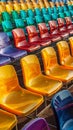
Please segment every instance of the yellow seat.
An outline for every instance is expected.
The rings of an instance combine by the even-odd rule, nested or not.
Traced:
[[[29,3],[27,0],[26,4],[27,3],[28,10],[29,9],[35,10],[34,9],[33,5],[31,1]]]
[[[19,2],[15,1],[14,0],[13,7],[14,5],[14,11],[15,9],[18,13],[21,9],[21,7]]]
[[[0,109],[0,130],[9,130],[13,129],[14,126],[16,126],[17,122],[16,116],[12,114]]]
[[[43,61],[45,74],[54,79],[60,80],[64,82],[68,82],[72,80],[73,78],[73,71],[69,70],[66,69],[58,64],[56,52],[53,47],[48,47],[44,49],[41,51],[41,53]]]
[[[0,4],[0,13],[1,13],[5,11],[6,11],[6,10],[5,6]]]
[[[11,1],[8,1],[6,5],[6,10],[8,13],[12,13],[10,12],[13,11],[13,5]]]
[[[50,7],[54,7],[54,3],[52,2],[48,2],[50,3]]]
[[[29,55],[21,59],[21,64],[23,76],[24,83],[27,89],[29,89],[31,91],[36,92],[45,96],[50,96],[57,92],[62,86],[62,82],[58,81],[59,80],[54,80],[50,78],[49,77],[42,74],[40,66],[38,59],[36,55]]]
[[[39,4],[34,1],[33,2],[33,7],[36,8],[40,8]]]
[[[44,0],[44,4],[46,8],[49,8],[50,6],[48,0]]]
[[[0,102],[1,108],[5,109],[5,110],[10,112],[16,114],[16,115],[25,116],[29,114],[38,108],[43,101],[43,97],[42,96],[31,92],[27,90],[20,87],[17,77],[14,67],[11,65],[8,65],[0,67]]]
[[[68,43],[65,41],[61,41],[56,44],[57,45],[59,57],[60,63],[62,65],[66,68],[69,69],[73,69],[73,58],[70,54],[70,51]]]
[[[41,9],[45,7],[45,6],[42,0],[39,0],[38,2],[39,6]]]
[[[69,42],[71,51],[71,55],[73,56],[73,36],[69,38]]]
[[[22,1],[20,3],[21,9],[26,11],[28,8],[26,2]]]

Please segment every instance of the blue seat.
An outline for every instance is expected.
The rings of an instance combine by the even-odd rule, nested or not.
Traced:
[[[0,34],[0,54],[5,55],[3,56],[7,56],[13,59],[18,59],[23,56],[27,54],[27,52],[25,51],[18,50],[17,48],[13,47],[13,46],[9,38],[6,33],[2,32]]]
[[[0,53],[0,66],[7,64],[11,62],[10,58],[2,55]]]
[[[73,130],[73,97],[69,91],[67,90],[63,90],[61,91],[56,94],[55,95],[52,100],[51,104],[55,115],[57,120],[58,125],[58,129],[61,130]]]

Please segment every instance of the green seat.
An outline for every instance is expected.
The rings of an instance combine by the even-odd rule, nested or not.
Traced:
[[[5,20],[11,20],[10,14],[7,12],[2,12],[2,19]]]
[[[47,10],[48,14],[52,14],[53,11],[51,7],[47,8]]]
[[[11,12],[13,20],[18,19],[19,19],[19,15],[17,11],[13,11]]]
[[[47,22],[51,20],[51,15],[47,14],[44,14],[43,16],[45,23],[49,23]]]
[[[35,8],[34,11],[36,15],[42,15],[41,12],[42,11],[38,8]]]
[[[65,17],[71,17],[71,15],[69,11],[65,11],[65,13],[64,11]]]
[[[27,16],[27,12],[23,10],[20,10],[20,14],[21,20],[22,18],[25,22]]]
[[[38,15],[36,17],[35,15],[36,24],[43,23],[44,21],[43,17]]]
[[[53,20],[57,20],[58,16],[56,13],[55,13],[51,15],[52,19]]]
[[[28,17],[34,17],[34,11],[33,13],[32,9],[28,9],[27,11]]]
[[[46,8],[42,8],[41,10],[43,15],[46,14],[47,14],[47,9]]]
[[[3,21],[2,24],[3,31],[6,32],[9,37],[12,38],[12,32],[11,32],[13,28],[11,21]]]
[[[58,13],[58,17],[61,18],[63,18],[63,20],[65,16],[64,13]]]
[[[27,17],[26,20],[26,25],[28,25],[26,26],[35,25],[35,21],[34,18],[30,17]]]

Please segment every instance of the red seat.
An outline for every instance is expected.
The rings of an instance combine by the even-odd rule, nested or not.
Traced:
[[[56,19],[58,20],[58,24],[59,30],[62,34],[63,32],[69,36],[70,32],[70,30],[66,28],[64,21],[64,19],[60,18]]]
[[[49,39],[43,38],[43,39],[39,37],[38,33],[35,26],[27,26],[26,28],[28,35],[29,42],[32,44],[32,42],[36,42],[34,43],[38,44],[42,46],[46,46],[50,44],[51,44],[51,40]]]
[[[69,34],[65,31],[61,31],[57,26],[56,22],[54,21],[49,21],[50,29],[50,33],[53,34],[54,34],[58,37],[59,34],[62,38],[65,38],[69,36]]]
[[[40,37],[43,39],[48,39],[52,41],[53,42],[59,41],[61,38],[57,38],[57,36],[56,35],[52,35],[50,34],[48,29],[45,23],[39,23],[38,26],[40,34]]]
[[[34,51],[40,48],[40,45],[35,44],[35,42],[32,43],[32,44],[26,41],[26,39],[23,29],[17,28],[18,29],[13,29],[12,32],[14,40],[14,45],[15,43],[16,48],[23,50],[26,50],[30,52]]]
[[[73,32],[73,25],[70,17],[65,17],[66,25],[66,27],[69,31],[70,29],[70,33],[72,36]]]

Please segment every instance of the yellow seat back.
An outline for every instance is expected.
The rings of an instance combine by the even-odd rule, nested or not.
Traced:
[[[0,68],[0,99],[1,97],[2,96],[12,91],[17,90],[20,88],[18,87],[19,85],[18,79],[14,68],[12,65],[6,65],[1,67]]]
[[[14,11],[15,9],[18,13],[21,9],[20,3],[19,3],[16,1],[15,0],[13,5],[14,7]]]
[[[26,2],[21,2],[20,5],[21,5],[21,9],[26,11],[28,8]]]
[[[53,47],[47,47],[41,51],[41,53],[44,65],[44,69],[47,74],[47,70],[48,71],[57,64],[59,64],[57,62],[57,58],[56,53]]]
[[[61,41],[56,44],[58,49],[59,56],[60,62],[63,66],[64,63],[66,58],[68,58],[70,56],[70,52],[68,43],[65,41]]]
[[[41,70],[40,65],[38,59],[36,55],[27,55],[29,56],[25,56],[25,57],[21,59],[21,64],[23,76],[23,79],[26,86],[29,84],[29,81],[35,78],[40,74],[41,74]]]
[[[71,55],[73,56],[73,36],[69,38],[70,47],[71,51]]]
[[[6,5],[6,10],[8,13],[12,13],[10,12],[13,11],[13,4],[8,2]]]

